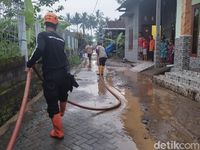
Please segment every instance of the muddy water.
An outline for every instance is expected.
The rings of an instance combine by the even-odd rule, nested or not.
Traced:
[[[122,70],[116,70],[116,68],[110,68],[108,72],[108,76],[109,80],[112,80],[113,85],[118,88],[128,101],[126,112],[124,114],[123,118],[125,125],[126,130],[136,143],[138,148],[141,150],[154,150],[153,145],[158,141],[166,142],[171,141],[176,141],[182,143],[195,143],[200,142],[200,103],[195,102],[170,91],[152,84],[151,79],[140,74],[134,73],[126,69]]]

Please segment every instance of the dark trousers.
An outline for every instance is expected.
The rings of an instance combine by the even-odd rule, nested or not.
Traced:
[[[153,51],[149,51],[149,57],[151,61],[154,61],[154,52]]]
[[[88,58],[90,62],[91,60],[92,54],[88,54]]]
[[[103,57],[104,58],[99,58],[99,66],[105,66],[105,65],[107,58]]]
[[[69,88],[68,82],[69,84],[69,79],[67,76],[67,71],[64,69],[60,69],[62,70],[58,70],[50,71],[48,72],[43,75],[44,77],[43,87],[44,95],[45,98],[47,103],[47,112],[49,113],[49,117],[52,118],[53,118],[54,114],[60,113],[59,112],[59,110],[58,101],[65,102],[67,101]]]

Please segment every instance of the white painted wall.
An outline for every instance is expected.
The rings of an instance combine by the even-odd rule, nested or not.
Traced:
[[[129,61],[134,62],[138,61],[138,37],[139,27],[138,29],[139,25],[139,9],[138,5],[134,7],[133,8],[131,11],[133,14],[134,15],[130,17],[126,17],[125,21],[126,21],[125,39],[125,58]],[[132,28],[133,30],[133,49],[130,50],[129,47],[129,29]]]
[[[181,22],[182,8],[182,0],[177,0],[177,5],[176,20],[176,38],[179,38],[181,33]]]

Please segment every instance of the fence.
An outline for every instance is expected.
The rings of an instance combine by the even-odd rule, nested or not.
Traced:
[[[11,5],[10,7],[6,6],[2,3],[0,3],[0,60],[4,60],[8,58],[17,57],[15,56],[20,56],[20,50],[18,41],[18,29],[17,22],[16,13],[15,15],[11,14],[14,13],[18,11],[18,10],[16,5]],[[16,11],[11,11],[14,10]]]
[[[5,58],[13,57],[18,56],[20,55],[20,51],[18,43],[18,37],[17,20],[15,19],[6,19],[0,18],[0,59]]]
[[[37,38],[37,34],[41,31],[40,22],[36,20],[35,27],[36,28],[31,28],[31,30],[26,28],[25,20],[25,16],[19,16],[17,10],[15,15],[10,16],[7,14],[8,8],[0,2],[0,63],[3,62],[8,59],[11,58],[19,56],[25,56],[26,62],[28,59],[28,55],[29,57],[35,47]],[[61,34],[65,40],[66,44],[66,51],[68,54],[68,58],[73,57],[72,60],[75,56],[79,56],[78,47],[78,38],[74,35],[76,34],[65,30],[60,30]]]

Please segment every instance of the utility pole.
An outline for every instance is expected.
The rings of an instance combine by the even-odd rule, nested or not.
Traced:
[[[23,16],[19,15],[18,18],[18,32],[19,46],[21,51],[21,55],[25,57],[25,64],[26,66],[26,62],[28,61],[28,51],[27,46],[26,31],[25,16]]]
[[[160,34],[161,30],[161,0],[157,0],[156,3],[156,34],[155,45],[154,60],[154,64],[155,68],[161,67],[160,66],[160,54],[159,49],[160,45],[161,33]]]
[[[37,37],[38,35],[41,31],[41,26],[38,20],[36,20],[35,25],[35,31],[36,43],[37,41]]]

